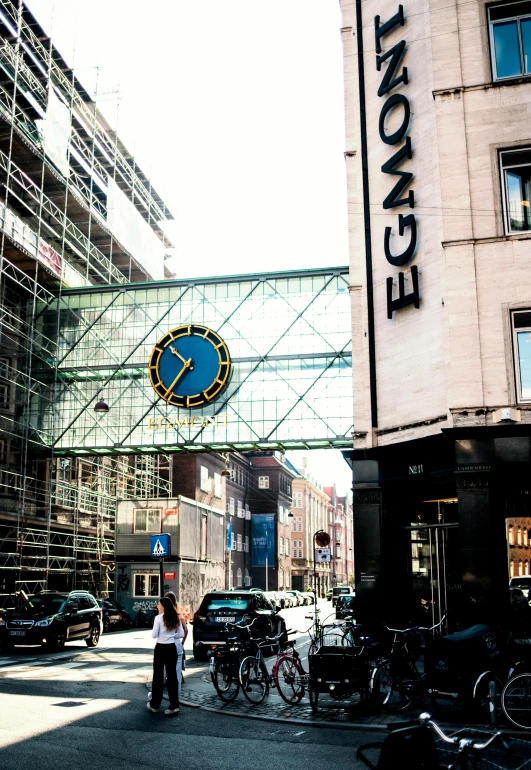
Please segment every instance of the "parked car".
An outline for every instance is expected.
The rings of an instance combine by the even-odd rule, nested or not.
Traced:
[[[293,597],[295,601],[295,605],[293,606],[302,606],[307,603],[306,602],[306,597],[300,592],[296,590],[289,590],[285,593],[287,593]]]
[[[281,598],[279,592],[273,591],[268,591],[264,593],[266,597],[270,602],[275,610],[278,611],[282,609],[282,605]]]
[[[111,599],[99,599],[97,601],[103,612],[103,629],[104,633],[114,630],[118,628],[125,629],[129,628],[131,624],[131,619],[129,613],[117,602]]]
[[[531,575],[529,576],[517,576],[510,579],[510,588],[516,588],[521,589],[528,602],[531,598],[529,594],[531,587]]]
[[[332,607],[336,607],[337,597],[341,595],[348,595],[353,593],[353,589],[349,586],[334,586],[332,590]]]
[[[0,638],[3,649],[9,649],[16,645],[31,645],[40,644],[48,649],[61,650],[67,641],[84,640],[89,647],[96,647],[103,629],[102,610],[93,596],[88,591],[74,591],[67,594],[53,591],[44,591],[31,597],[18,608],[7,615],[0,623]]]
[[[329,589],[326,593],[325,597],[327,601],[331,601],[332,599],[332,589]]]
[[[207,593],[203,598],[200,606],[193,618],[193,652],[195,660],[207,660],[211,644],[224,645],[225,641],[224,631],[227,623],[240,623],[248,625],[255,620],[252,631],[254,637],[279,636],[282,643],[287,641],[286,625],[284,619],[280,616],[264,593],[256,591],[219,591]]]
[[[290,608],[294,606],[294,600],[292,596],[283,590],[278,592],[280,595],[282,608]]]
[[[312,605],[316,603],[316,595],[313,591],[309,590],[311,591],[306,591],[305,594],[308,598],[308,605]]]
[[[345,594],[337,597],[336,602],[336,619],[343,619],[347,617],[351,617],[354,615],[355,603],[355,594]]]

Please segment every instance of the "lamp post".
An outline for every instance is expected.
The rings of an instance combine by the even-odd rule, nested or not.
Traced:
[[[314,607],[315,613],[315,623],[317,628],[317,603],[318,593],[317,584],[316,561],[316,536],[319,534],[324,532],[324,530],[320,529],[314,533],[312,540],[313,546],[313,580],[315,589],[315,603]]]

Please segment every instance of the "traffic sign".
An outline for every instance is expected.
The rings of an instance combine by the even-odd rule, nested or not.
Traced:
[[[315,559],[316,563],[329,563],[331,559],[330,548],[317,548],[315,551]]]
[[[171,554],[171,535],[169,534],[150,535],[150,552],[151,558],[168,558]]]
[[[330,543],[330,536],[326,531],[320,531],[315,534],[315,542],[317,547],[322,549],[328,547]]]

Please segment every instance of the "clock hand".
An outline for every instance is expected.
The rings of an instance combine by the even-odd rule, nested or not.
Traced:
[[[191,366],[192,358],[184,361],[184,366],[178,374],[170,386],[166,390],[165,396],[167,396],[187,369],[192,369],[193,367]]]
[[[175,355],[179,357],[183,362],[184,363],[186,363],[186,359],[178,352],[176,348],[171,345],[170,346],[170,351]],[[187,368],[193,369],[192,365]]]

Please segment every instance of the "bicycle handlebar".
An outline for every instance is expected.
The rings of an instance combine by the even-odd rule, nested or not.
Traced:
[[[419,716],[420,723],[432,729],[444,742],[460,746],[459,747],[460,752],[468,748],[473,748],[474,750],[481,751],[485,749],[496,740],[502,737],[503,733],[499,731],[494,734],[487,740],[482,743],[478,743],[474,738],[460,738],[456,736],[447,736],[442,729],[431,719],[431,715],[425,712]]]
[[[442,617],[440,622],[431,627],[416,626],[404,629],[396,629],[385,626],[383,627],[387,630],[394,633],[402,633],[404,634],[408,632],[417,631],[432,631],[441,626],[446,618],[446,614]]]

